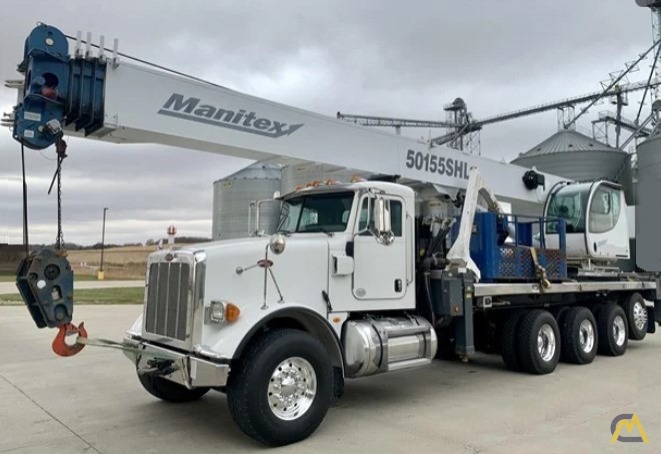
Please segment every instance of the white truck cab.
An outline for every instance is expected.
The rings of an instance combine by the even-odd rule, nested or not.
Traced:
[[[423,317],[403,314],[416,308],[414,273],[414,191],[406,186],[382,182],[360,182],[306,188],[283,197],[279,232],[273,236],[215,242],[152,254],[148,260],[144,312],[128,332],[127,344],[139,348],[144,354],[128,352],[127,356],[136,364],[140,380],[150,393],[166,399],[191,399],[211,388],[248,386],[244,380],[234,379],[250,363],[260,360],[261,351],[251,351],[278,328],[302,328],[314,334],[307,340],[324,351],[320,358],[291,357],[294,370],[282,380],[309,394],[321,392],[316,386],[338,387],[344,376],[353,377],[429,364],[436,353],[436,336],[433,328]],[[287,392],[271,402],[276,406],[304,406],[306,399]],[[331,377],[323,377],[313,364],[315,359],[328,361]],[[279,413],[276,407],[269,415],[279,420],[295,419],[287,409]],[[349,319],[355,313],[375,314],[372,321]],[[274,380],[280,380],[276,364],[266,373]],[[296,347],[288,340],[286,348]],[[314,379],[315,389],[307,386]]]

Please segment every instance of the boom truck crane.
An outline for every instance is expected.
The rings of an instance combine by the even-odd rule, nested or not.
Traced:
[[[38,150],[62,143],[63,133],[114,143],[158,143],[253,159],[288,158],[336,165],[390,177],[374,180],[312,185],[281,197],[282,211],[277,233],[271,236],[214,242],[155,252],[147,259],[144,310],[119,346],[135,366],[140,383],[155,397],[172,402],[195,401],[212,389],[224,392],[233,418],[245,434],[267,445],[283,445],[307,438],[321,423],[333,399],[341,397],[345,379],[426,366],[438,355],[468,358],[477,351],[500,352],[509,369],[537,374],[552,373],[560,358],[579,364],[589,364],[598,352],[615,357],[625,353],[629,339],[642,340],[661,320],[659,281],[652,275],[626,274],[615,269],[616,260],[629,256],[626,202],[619,186],[609,182],[572,183],[554,176],[363,127],[244,94],[161,69],[131,62],[115,50],[110,53],[79,38],[70,53],[68,38],[54,26],[38,25],[26,39],[19,87],[19,101],[11,115],[13,137],[25,147]],[[79,333],[76,346],[60,343],[60,354],[74,354],[90,341],[81,327],[73,326],[73,273],[62,251],[48,249],[28,255],[19,268],[17,284],[37,327],[59,327],[59,335]],[[539,216],[530,218],[504,212],[499,199],[538,206]]]

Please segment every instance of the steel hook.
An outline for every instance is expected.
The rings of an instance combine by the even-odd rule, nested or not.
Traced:
[[[66,339],[67,336],[71,336],[77,333],[77,338],[87,338],[87,333],[84,327],[84,322],[81,322],[79,326],[77,327],[71,323],[67,323],[59,326],[59,330],[52,344],[53,351],[58,355],[63,357],[67,357],[75,355],[83,349],[85,345],[77,342],[72,345],[67,344]]]

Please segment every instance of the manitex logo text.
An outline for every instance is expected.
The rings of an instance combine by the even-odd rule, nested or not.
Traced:
[[[613,419],[611,423],[610,430],[612,435],[611,444],[618,442],[637,442],[648,443],[649,440],[641,423],[636,413],[631,414],[620,414]],[[625,436],[621,435],[622,429],[626,429],[627,433],[631,434],[634,429],[637,429],[639,436]]]
[[[199,98],[191,97],[185,98],[182,94],[173,93],[158,112],[159,114],[201,123],[208,124],[273,138],[278,138],[286,135],[290,135],[305,125],[303,124],[289,124],[277,121],[261,116],[254,112],[247,112],[243,109],[235,111],[207,104],[202,104]]]

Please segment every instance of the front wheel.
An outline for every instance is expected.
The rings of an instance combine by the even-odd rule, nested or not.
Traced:
[[[230,375],[227,391],[229,409],[235,421],[242,431],[255,440],[270,446],[280,446],[303,440],[315,431],[323,419],[331,403],[333,392],[333,369],[326,349],[319,341],[305,332],[289,329],[268,332],[252,343]]]

